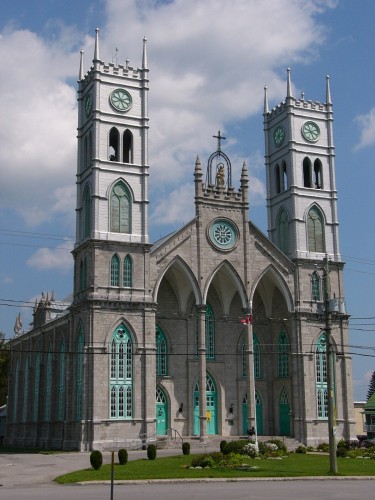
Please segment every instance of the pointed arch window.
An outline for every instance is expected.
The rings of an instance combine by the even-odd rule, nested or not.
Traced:
[[[282,185],[281,186],[281,190],[284,191],[288,189],[288,182],[287,173],[287,169],[285,161],[283,161],[281,167],[281,181]]]
[[[320,210],[314,206],[309,210],[307,220],[307,228],[308,246],[308,250],[311,252],[325,253],[324,228],[323,217]]]
[[[206,359],[215,359],[216,339],[216,325],[214,313],[212,307],[207,303],[205,314],[205,327]],[[195,348],[196,355],[198,358],[199,338],[199,331],[198,324],[199,318],[196,314],[195,329]]]
[[[57,416],[59,421],[64,421],[65,399],[65,344],[63,339],[60,344],[59,361],[59,365],[58,400],[58,414]]]
[[[313,187],[312,186],[311,171],[311,163],[310,159],[306,157],[303,161],[303,177],[304,187],[309,188]]]
[[[275,182],[276,194],[279,194],[281,191],[281,183],[280,172],[280,168],[278,164],[277,164],[275,168]]]
[[[33,421],[37,421],[39,416],[39,398],[40,376],[40,354],[38,351],[35,356],[35,366],[34,387],[34,391],[33,412]]]
[[[283,253],[287,254],[289,250],[289,232],[288,215],[285,209],[281,208],[278,218],[278,240],[280,249]]]
[[[84,337],[83,332],[81,327],[78,335],[77,344],[76,369],[76,420],[82,420],[83,416],[82,406],[83,400],[83,393],[84,371]]]
[[[120,138],[118,129],[114,127],[110,130],[109,135],[109,149],[108,154],[110,162],[111,161],[116,161],[116,162],[120,161],[120,153],[119,148]]]
[[[110,347],[111,353],[110,380],[110,419],[127,419],[132,418],[133,414],[133,344],[131,336],[123,323],[115,331],[112,336]]]
[[[319,338],[316,347],[315,354],[316,376],[316,384],[317,406],[317,412],[318,418],[323,419],[328,418],[328,396],[327,373],[327,365],[326,342],[326,337],[323,333]]]
[[[315,271],[314,271],[311,276],[311,288],[312,300],[315,301],[320,301],[321,299],[321,282],[319,274]]]
[[[26,356],[25,363],[24,375],[23,390],[23,406],[22,417],[22,421],[25,422],[27,421],[28,411],[28,406],[29,390],[28,392],[29,384],[29,375],[30,357],[29,352]]]
[[[126,163],[133,163],[133,136],[131,132],[128,129],[124,132],[123,137],[123,162]]]
[[[289,376],[289,347],[287,335],[284,331],[279,332],[278,345],[278,364],[277,362],[278,377],[285,378]]]
[[[132,259],[130,255],[127,255],[124,260],[123,267],[123,287],[127,288],[131,288],[132,286],[132,282],[133,266]]]
[[[156,374],[160,376],[166,376],[168,373],[168,349],[166,337],[164,333],[158,325],[156,331],[156,345],[157,349],[156,366]]]
[[[50,345],[48,350],[46,364],[46,380],[45,385],[46,389],[45,398],[45,421],[51,421],[51,400],[52,378],[52,349]]]
[[[131,217],[130,194],[124,183],[120,181],[116,183],[111,192],[110,197],[110,231],[120,233],[130,233],[131,229]]]
[[[120,285],[120,260],[119,256],[116,254],[112,256],[111,263],[110,278],[111,276],[110,282],[111,286],[119,287]]]
[[[322,165],[321,160],[317,159],[314,162],[314,180],[315,188],[318,189],[323,189],[322,167]]]
[[[90,189],[88,185],[86,185],[84,189],[83,196],[83,238],[86,238],[90,236],[91,228],[91,194]]]

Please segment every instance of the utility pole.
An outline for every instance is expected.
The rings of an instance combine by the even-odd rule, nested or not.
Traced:
[[[336,450],[336,420],[335,399],[334,376],[334,352],[332,334],[332,311],[330,306],[331,294],[329,267],[329,262],[328,255],[326,255],[323,268],[324,290],[324,305],[326,340],[327,372],[328,400],[328,420],[329,442],[330,468],[330,472],[334,474],[338,473]]]

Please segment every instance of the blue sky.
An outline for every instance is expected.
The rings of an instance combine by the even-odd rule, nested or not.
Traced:
[[[375,2],[371,0],[231,0],[179,0],[164,2],[160,0],[15,0],[3,2],[0,24],[0,58],[2,65],[0,88],[0,330],[11,338],[16,315],[21,312],[24,330],[31,320],[31,305],[41,293],[54,291],[57,299],[64,299],[72,291],[72,259],[70,253],[75,236],[76,94],[80,48],[85,49],[84,62],[87,71],[92,61],[95,26],[100,28],[100,56],[110,62],[117,50],[119,63],[128,58],[135,67],[141,64],[142,38],[147,35],[150,72],[150,236],[152,241],[180,226],[193,216],[193,169],[197,153],[204,164],[217,145],[212,136],[220,129],[227,138],[223,147],[232,160],[234,179],[238,178],[243,160],[249,165],[251,180],[250,218],[266,232],[264,149],[262,124],[263,86],[268,85],[271,106],[286,98],[286,68],[290,66],[295,96],[303,90],[306,99],[325,101],[325,75],[330,74],[333,105],[341,252],[346,265],[345,285],[347,308],[351,316],[350,350],[353,355],[354,399],[365,399],[370,374],[375,370],[375,273],[374,236],[372,220],[374,210],[375,100],[374,38]]]

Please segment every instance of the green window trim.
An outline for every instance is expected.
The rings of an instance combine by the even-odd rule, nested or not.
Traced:
[[[164,333],[158,325],[156,331],[156,346],[157,350],[156,357],[156,375],[163,376],[168,375],[168,346],[166,337]]]
[[[110,408],[109,410],[111,419],[131,419],[133,416],[133,342],[130,334],[125,326],[122,324],[114,331],[110,344],[111,359],[110,364]]]
[[[30,358],[29,354],[26,355],[25,364],[24,374],[23,393],[23,404],[22,417],[22,421],[25,422],[27,421],[28,413],[28,401],[29,395],[28,391],[29,383],[29,374]]]
[[[77,346],[76,371],[76,421],[82,420],[83,416],[83,394],[84,372],[84,336],[81,328],[78,335]]]
[[[284,331],[279,332],[278,345],[278,357],[277,361],[278,377],[281,378],[287,378],[289,375],[289,347],[287,335]]]
[[[59,360],[59,375],[58,398],[58,414],[57,416],[59,421],[64,421],[65,399],[65,344],[62,339],[60,347]]]
[[[206,359],[211,360],[215,360],[216,350],[216,323],[214,313],[212,308],[210,304],[207,304],[205,314],[205,335]],[[196,357],[198,357],[199,337],[199,333],[198,324],[199,318],[197,314],[195,320],[195,349]]]
[[[51,400],[52,378],[52,350],[51,346],[49,346],[46,363],[46,377],[45,408],[45,421],[51,421]]]
[[[324,229],[324,225],[323,218],[321,211],[317,207],[313,207],[308,211],[307,223],[307,227],[308,249],[310,252],[325,253]]]
[[[327,356],[326,351],[327,347],[326,342],[326,335],[322,334],[319,338],[316,345],[315,355],[316,375],[316,385],[317,407],[317,415],[319,419],[328,419],[328,395],[327,372]]]
[[[120,285],[120,260],[119,256],[117,254],[113,255],[111,259],[110,278],[110,285],[112,286],[119,287]]]
[[[40,376],[40,354],[41,353],[37,352],[35,358],[35,368],[34,387],[34,391],[33,412],[33,420],[34,422],[38,420],[39,414],[39,398]]]
[[[119,180],[112,189],[110,196],[110,232],[129,234],[131,231],[131,197],[129,191],[123,182]]]
[[[132,259],[130,255],[127,255],[124,260],[123,265],[123,287],[127,288],[131,288],[132,286],[133,268],[133,264]]]
[[[262,355],[261,346],[258,339],[257,335],[253,331],[253,355],[254,371],[254,375],[255,379],[260,379],[262,370]],[[241,347],[241,359],[242,377],[247,377],[247,362],[246,358],[247,342],[245,338]]]

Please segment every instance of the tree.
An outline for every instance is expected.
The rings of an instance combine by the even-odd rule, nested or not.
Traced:
[[[369,386],[367,396],[367,400],[371,397],[374,392],[375,394],[375,370],[372,374],[369,384]]]
[[[0,406],[4,405],[7,401],[8,387],[9,370],[10,358],[10,353],[9,346],[5,339],[5,335],[0,331]]]

